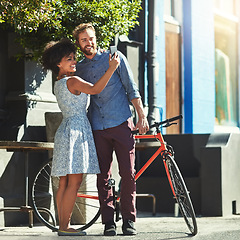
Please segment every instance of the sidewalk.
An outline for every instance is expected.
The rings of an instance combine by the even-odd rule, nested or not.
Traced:
[[[117,229],[118,235],[113,237],[105,237],[102,235],[103,227],[100,223],[94,225],[86,230],[88,236],[80,237],[58,237],[56,233],[52,232],[47,228],[42,226],[38,227],[34,226],[33,228],[23,227],[7,227],[0,230],[0,240],[23,240],[27,239],[36,240],[64,239],[68,240],[73,239],[109,239],[119,240],[126,239],[143,240],[145,239],[150,240],[154,239],[167,240],[167,239],[172,240],[174,239],[179,240],[189,238],[196,240],[209,240],[207,239],[216,240],[240,240],[240,215],[233,215],[229,217],[197,217],[198,230],[198,234],[193,237],[189,236],[189,231],[183,219],[184,218],[168,217],[158,215],[154,217],[149,213],[145,213],[143,214],[139,214],[135,225],[138,232],[137,236],[123,236],[121,230],[121,221],[117,223]]]

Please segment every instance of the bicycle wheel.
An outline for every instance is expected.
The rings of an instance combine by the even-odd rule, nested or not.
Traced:
[[[33,209],[39,221],[41,222],[49,228],[54,231],[58,231],[58,219],[57,208],[55,198],[58,187],[59,177],[51,177],[51,165],[52,167],[51,161],[43,165],[43,166],[37,174],[33,182],[31,195],[32,199],[32,203]],[[76,229],[82,230],[86,229],[96,222],[100,215],[100,210],[96,185],[96,175],[84,174],[82,183],[80,188],[78,194],[73,211],[71,219],[71,225],[75,225]]]
[[[172,189],[174,197],[179,206],[180,211],[192,235],[196,235],[197,233],[197,227],[196,218],[193,206],[190,198],[189,191],[188,191],[182,176],[178,167],[172,156],[168,155],[166,156],[165,157],[165,161],[168,171],[167,173],[170,185]]]

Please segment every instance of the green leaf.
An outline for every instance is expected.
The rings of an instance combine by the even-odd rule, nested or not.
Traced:
[[[96,28],[96,33],[99,46],[103,48],[107,48],[112,40],[113,40],[116,34],[126,34],[138,24],[138,15],[141,9],[141,0],[36,0],[32,1],[20,0],[6,0],[0,2],[0,27],[6,29],[13,29],[19,36],[18,41],[22,46],[24,48],[32,49],[36,61],[39,58],[46,43],[52,40],[58,40],[64,37],[68,37],[72,40],[72,32],[77,25],[84,22],[92,22]]]

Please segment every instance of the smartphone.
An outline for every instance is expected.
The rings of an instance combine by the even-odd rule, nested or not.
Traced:
[[[115,46],[110,46],[110,52],[113,59],[114,55],[117,51],[117,47]]]

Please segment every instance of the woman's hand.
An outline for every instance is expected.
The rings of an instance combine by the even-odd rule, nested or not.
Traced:
[[[112,70],[116,70],[120,63],[120,61],[119,54],[118,56],[116,52],[112,58],[111,54],[109,54],[109,68],[114,69]]]

